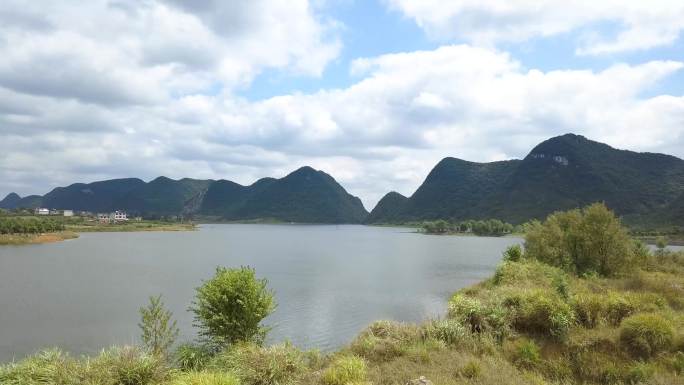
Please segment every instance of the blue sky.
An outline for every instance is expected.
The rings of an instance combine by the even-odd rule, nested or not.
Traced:
[[[32,2],[5,0],[0,7],[0,193],[42,194],[57,186],[120,177],[139,177],[148,181],[158,176],[227,179],[246,184],[266,176],[280,177],[305,164],[327,171],[370,209],[388,190],[410,195],[439,160],[447,156],[482,162],[524,157],[538,142],[570,131],[624,149],[684,155],[684,3],[680,0],[603,0],[588,2],[509,0],[381,0],[254,0],[250,1],[112,0]]]

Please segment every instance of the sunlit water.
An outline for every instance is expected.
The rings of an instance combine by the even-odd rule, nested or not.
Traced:
[[[237,267],[243,265],[254,267],[258,276],[267,278],[278,302],[277,310],[266,322],[273,327],[269,342],[288,340],[299,346],[329,350],[347,343],[370,322],[379,319],[414,321],[443,316],[449,295],[456,290],[490,276],[507,246],[520,242],[517,238],[498,238],[421,235],[410,229],[354,226],[242,225],[203,225],[199,231],[187,232],[102,233],[82,234],[79,239],[53,244],[16,247],[0,247],[0,361],[18,359],[41,348],[56,346],[76,354],[96,352],[109,345],[135,343],[138,339],[138,308],[146,304],[148,296],[162,294],[167,307],[172,310],[181,330],[181,341],[195,338],[191,314],[187,312],[196,287],[213,275],[216,266]]]

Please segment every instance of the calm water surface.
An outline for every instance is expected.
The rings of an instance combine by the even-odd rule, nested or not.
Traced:
[[[103,347],[138,342],[138,308],[146,304],[148,296],[160,294],[179,322],[182,340],[193,340],[192,316],[186,310],[198,285],[213,274],[216,266],[237,267],[245,264],[254,267],[258,276],[267,278],[276,295],[278,309],[267,321],[272,327],[270,342],[288,339],[299,346],[329,350],[347,343],[365,326],[377,319],[416,321],[443,315],[449,294],[491,275],[504,248],[521,240],[514,238],[497,238],[421,235],[409,229],[356,226],[239,225],[205,225],[195,232],[100,233],[82,234],[79,239],[55,244],[0,248],[0,362],[22,357],[44,347],[58,346],[73,353],[96,353]]]

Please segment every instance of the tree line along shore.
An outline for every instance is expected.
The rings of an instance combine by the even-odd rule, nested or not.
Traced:
[[[503,260],[491,278],[456,292],[448,302],[447,316],[414,324],[378,320],[359,334],[350,344],[331,354],[302,350],[286,342],[266,347],[263,342],[268,330],[261,321],[276,309],[277,294],[249,267],[233,269],[218,267],[214,276],[199,286],[189,310],[195,315],[196,341],[177,343],[178,329],[170,312],[165,309],[161,296],[151,298],[148,306],[140,309],[140,345],[109,348],[95,357],[73,357],[59,350],[48,350],[0,367],[0,384],[30,384],[233,385],[306,384],[335,385],[364,384],[478,384],[491,385],[640,384],[669,385],[684,384],[684,254],[662,248],[652,251],[630,236],[617,217],[600,203],[582,209],[555,213],[542,222],[533,222],[526,231],[524,247],[512,246],[504,252]]]
[[[121,232],[144,231],[187,231],[195,229],[195,224],[189,222],[149,220],[127,221],[104,223],[99,221],[81,217],[46,217],[26,215],[6,215],[0,215],[0,245],[22,245],[48,243],[77,238],[81,232]]]

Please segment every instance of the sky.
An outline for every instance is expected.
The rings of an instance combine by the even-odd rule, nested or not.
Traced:
[[[151,180],[157,176],[226,179],[247,185],[264,176],[281,177],[306,164],[331,174],[352,194],[359,196],[368,210],[389,190],[411,195],[438,161],[447,156],[482,162],[524,157],[539,141],[570,132],[620,148],[684,156],[684,3],[680,0],[448,0],[88,0],[22,1],[2,0],[0,6],[0,193],[43,194],[60,185],[124,177]]]

